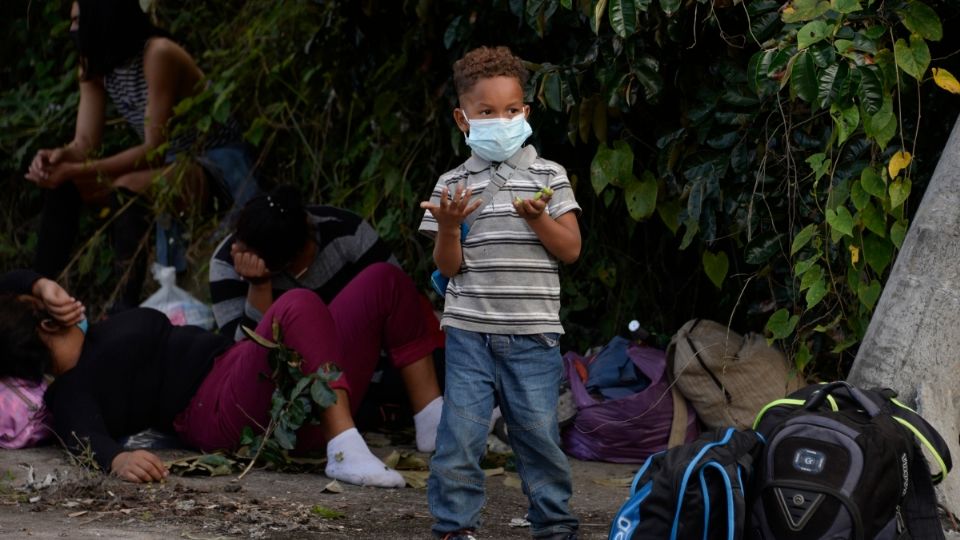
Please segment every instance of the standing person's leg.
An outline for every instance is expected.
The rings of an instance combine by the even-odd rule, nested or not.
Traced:
[[[559,334],[537,334],[533,335],[496,336],[496,341],[502,341],[504,347],[497,360],[501,400],[500,407],[507,424],[509,441],[516,457],[517,469],[530,503],[528,516],[533,537],[563,536],[578,529],[578,521],[569,508],[572,486],[569,462],[560,445],[559,429],[556,412],[562,368],[562,360],[558,346]]]
[[[113,266],[114,276],[121,288],[120,298],[111,309],[115,311],[132,308],[138,305],[146,274],[148,235],[152,220],[152,211],[146,198],[124,188],[118,188],[111,193],[110,203],[112,222],[110,229],[114,256]]]
[[[495,403],[495,387],[496,369],[487,335],[453,328],[446,328],[446,373],[443,411],[436,439],[436,451],[431,461],[428,485],[428,499],[430,510],[435,519],[432,531],[438,535],[460,530],[473,530],[480,526],[479,516],[484,503],[485,475],[479,464],[485,452],[490,416]]]
[[[68,181],[53,189],[44,191],[44,200],[38,233],[37,245],[32,268],[50,279],[56,279],[70,259],[72,252],[83,203],[80,192],[73,183]]]
[[[299,447],[321,448],[327,438],[327,475],[353,484],[399,487],[404,485],[403,478],[371,453],[354,427],[350,412],[352,362],[345,362],[334,322],[329,310],[313,292],[305,289],[297,289],[285,293],[268,309],[255,332],[271,340],[273,320],[279,321],[284,343],[302,355],[301,369],[306,373],[312,373],[325,364],[332,363],[340,366],[344,373],[330,385],[338,395],[338,403],[321,413],[322,426],[306,426],[298,432]],[[218,358],[188,407],[176,418],[175,427],[184,441],[204,450],[237,447],[243,427],[248,426],[261,430],[268,424],[271,396],[275,386],[269,379],[268,350],[246,339],[234,345]]]

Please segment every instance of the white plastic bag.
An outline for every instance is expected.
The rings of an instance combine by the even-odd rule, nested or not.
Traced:
[[[198,326],[211,331],[214,327],[214,319],[211,307],[197,299],[189,293],[176,285],[176,271],[174,267],[154,264],[151,270],[154,279],[160,283],[160,288],[142,303],[141,307],[153,308],[163,313],[170,319],[171,323],[178,326],[189,325]]]

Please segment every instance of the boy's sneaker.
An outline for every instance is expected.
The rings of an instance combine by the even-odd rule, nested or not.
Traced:
[[[442,540],[477,540],[477,537],[475,531],[468,529],[464,529],[462,530],[455,531],[445,534],[442,538]]]

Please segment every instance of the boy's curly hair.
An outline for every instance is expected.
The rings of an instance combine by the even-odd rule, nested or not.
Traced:
[[[454,85],[458,96],[462,95],[467,92],[481,79],[490,78],[499,76],[516,77],[522,86],[526,83],[529,75],[521,60],[512,53],[508,47],[500,46],[496,47],[481,47],[471,50],[453,64]]]

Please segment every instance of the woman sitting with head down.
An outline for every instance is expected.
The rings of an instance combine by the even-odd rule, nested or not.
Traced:
[[[264,314],[290,291],[301,289],[312,290],[329,310],[339,342],[329,344],[345,351],[347,364],[342,364],[347,385],[337,391],[346,410],[356,413],[384,350],[405,383],[414,414],[418,449],[429,453],[435,449],[435,430],[443,404],[431,353],[444,345],[444,337],[429,301],[419,291],[372,226],[353,213],[333,206],[304,206],[298,191],[293,186],[279,185],[268,194],[255,197],[241,210],[233,233],[218,245],[210,261],[210,288],[214,316],[221,333],[238,340],[243,339],[240,325],[252,327],[264,320]]]

